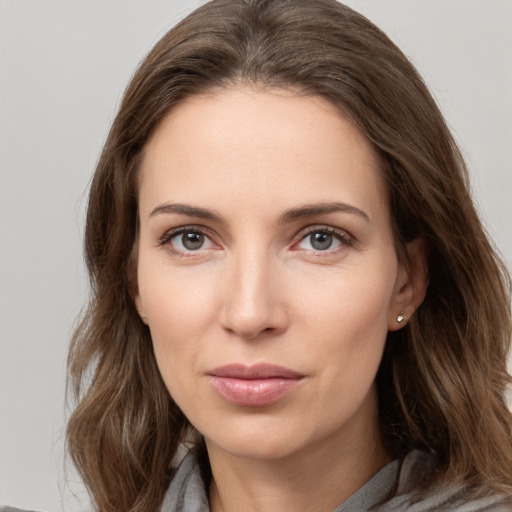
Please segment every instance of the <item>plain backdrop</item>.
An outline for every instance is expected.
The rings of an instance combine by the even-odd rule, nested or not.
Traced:
[[[88,501],[75,500],[73,493],[84,496],[76,475],[70,470],[66,480],[63,457],[65,363],[68,342],[76,317],[87,299],[87,285],[82,261],[81,242],[87,186],[104,139],[125,86],[137,63],[164,32],[202,1],[185,0],[0,0],[0,502],[48,512],[86,510]],[[512,171],[512,0],[351,0],[347,2],[384,29],[416,64],[438,101],[466,157],[473,176],[473,187],[478,207],[490,233],[510,266],[512,259]]]

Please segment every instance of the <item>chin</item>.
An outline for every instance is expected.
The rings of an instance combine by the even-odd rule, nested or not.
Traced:
[[[300,432],[290,432],[285,425],[269,425],[259,421],[252,421],[250,425],[240,425],[240,422],[234,422],[229,426],[218,429],[209,436],[207,430],[204,434],[207,446],[211,443],[223,451],[235,457],[257,460],[269,460],[282,458],[292,454],[301,448],[306,441]]]
[[[292,446],[281,438],[267,439],[254,439],[238,438],[217,442],[213,441],[220,449],[234,457],[253,460],[271,460],[282,459],[296,452],[297,447]],[[206,442],[208,446],[209,441],[207,438]]]

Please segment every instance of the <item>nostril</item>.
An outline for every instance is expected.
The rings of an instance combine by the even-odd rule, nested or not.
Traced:
[[[277,280],[269,278],[273,270],[269,266],[267,252],[259,253],[252,251],[249,253],[237,254],[236,264],[231,268],[232,274],[223,289],[220,301],[219,321],[222,327],[228,332],[236,335],[243,339],[254,339],[260,336],[274,336],[285,330],[288,323],[287,305],[283,300],[283,295],[277,284]]]

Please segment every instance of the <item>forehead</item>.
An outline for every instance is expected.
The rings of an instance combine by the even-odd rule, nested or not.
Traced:
[[[140,213],[164,201],[194,202],[201,201],[205,207],[217,207],[219,201],[241,199],[244,205],[258,206],[274,204],[292,208],[297,203],[349,200],[377,215],[387,208],[386,188],[380,169],[378,156],[367,138],[328,101],[318,96],[299,96],[294,92],[279,90],[264,91],[241,87],[214,91],[208,94],[194,96],[177,105],[160,124],[146,147],[141,169]]]

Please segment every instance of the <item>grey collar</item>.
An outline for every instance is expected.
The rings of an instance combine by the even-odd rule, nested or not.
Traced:
[[[208,493],[202,478],[197,455],[190,451],[185,457],[176,472],[166,493],[160,512],[209,512]],[[389,498],[395,488],[400,468],[400,460],[395,460],[383,468],[364,485],[336,509],[334,512],[359,512],[367,510]]]

